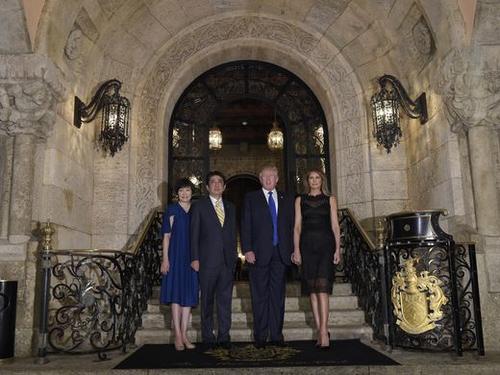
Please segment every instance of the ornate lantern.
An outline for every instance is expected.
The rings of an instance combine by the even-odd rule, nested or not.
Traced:
[[[220,150],[222,147],[222,134],[219,128],[215,125],[209,131],[209,149],[212,150]]]
[[[390,153],[392,147],[398,145],[402,134],[399,117],[399,104],[403,107],[404,112],[411,118],[419,118],[422,125],[428,120],[425,92],[417,98],[415,102],[410,99],[406,91],[398,79],[390,75],[385,75],[379,78],[380,91],[376,93],[372,96],[371,101],[373,120],[373,135],[376,139],[377,143],[381,145]],[[392,89],[387,89],[387,83],[390,83]]]
[[[77,97],[75,96],[74,125],[80,129],[82,122],[88,123],[94,120],[100,110],[102,113],[101,130],[98,139],[98,141],[105,152],[109,152],[112,156],[119,151],[128,139],[130,107],[130,102],[126,97],[120,96],[119,91],[121,87],[121,82],[115,79],[107,81],[101,85],[88,105],[86,105]]]
[[[283,133],[279,127],[278,123],[275,118],[273,122],[273,126],[267,137],[267,142],[268,146],[271,151],[275,151],[282,150],[284,145],[284,138]]]

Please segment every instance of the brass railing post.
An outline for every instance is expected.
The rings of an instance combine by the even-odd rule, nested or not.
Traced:
[[[40,304],[39,336],[38,341],[38,358],[34,361],[38,364],[44,364],[50,362],[47,358],[48,332],[48,313],[50,293],[51,254],[52,248],[52,237],[55,232],[52,224],[49,219],[41,228],[42,238],[42,243],[40,252],[42,273],[42,290]]]
[[[385,246],[387,233],[386,221],[386,217],[381,217],[377,220],[376,227],[376,234],[377,248],[379,255],[381,289],[382,305],[383,325],[384,335],[386,339],[386,346],[390,351],[392,348],[389,325],[389,309],[391,308],[388,296],[389,283],[390,281],[387,272],[387,267]]]

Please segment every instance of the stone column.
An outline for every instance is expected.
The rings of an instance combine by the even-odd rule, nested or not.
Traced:
[[[474,198],[477,228],[479,233],[488,236],[500,236],[500,214],[498,211],[498,196],[496,184],[496,167],[492,159],[493,151],[491,147],[490,137],[495,136],[490,128],[486,126],[476,126],[469,128],[468,137]]]
[[[487,273],[488,291],[500,293],[500,274],[498,270],[500,266],[500,215],[498,208],[499,193],[496,184],[496,168],[492,157],[494,153],[492,149],[491,138],[500,126],[500,76],[492,65],[484,63],[489,55],[487,50],[477,45],[469,50],[453,50],[445,59],[440,76],[440,89],[444,102],[451,130],[461,135],[466,135],[468,140],[475,214],[477,227],[479,251],[484,253],[484,260]]]
[[[5,67],[0,72],[0,134],[14,139],[12,158],[12,169],[11,182],[7,182],[10,188],[8,236],[10,244],[21,244],[29,241],[31,234],[32,206],[34,177],[34,160],[37,143],[45,141],[50,134],[55,120],[55,109],[58,102],[62,101],[66,93],[60,72],[47,57],[32,55],[23,55],[21,56],[0,56],[0,66]]]
[[[28,241],[30,237],[32,213],[32,198],[34,178],[34,167],[35,139],[34,135],[26,134],[20,134],[15,136],[14,145],[14,154],[15,168],[13,169],[11,190],[10,209],[9,232],[9,242],[14,243],[23,243]]]

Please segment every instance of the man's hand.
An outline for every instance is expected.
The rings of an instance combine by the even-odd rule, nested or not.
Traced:
[[[253,251],[249,251],[245,253],[245,261],[250,264],[254,264],[256,260],[255,253]]]
[[[198,260],[194,260],[191,262],[191,266],[194,271],[199,272],[199,262]]]
[[[163,274],[167,274],[169,271],[170,263],[169,265],[169,260],[164,258],[162,261],[161,266],[161,273]]]

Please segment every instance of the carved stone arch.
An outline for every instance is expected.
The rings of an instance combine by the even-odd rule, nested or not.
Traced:
[[[131,160],[135,170],[132,174],[130,199],[132,208],[130,224],[132,230],[149,209],[157,203],[155,189],[168,175],[167,157],[168,153],[167,128],[174,107],[181,94],[195,77],[216,66],[230,61],[250,59],[269,62],[289,70],[305,82],[315,94],[324,110],[329,134],[331,174],[333,178],[333,188],[342,203],[346,188],[341,185],[346,183],[340,170],[346,167],[334,151],[343,143],[360,145],[367,136],[365,105],[361,86],[352,68],[333,45],[319,44],[319,37],[283,20],[255,17],[236,17],[236,19],[222,20],[201,26],[174,39],[136,90],[138,106],[134,116]],[[366,190],[371,185],[365,181],[357,185],[363,189],[360,195],[371,195]],[[227,33],[228,28],[236,28],[235,32]]]

